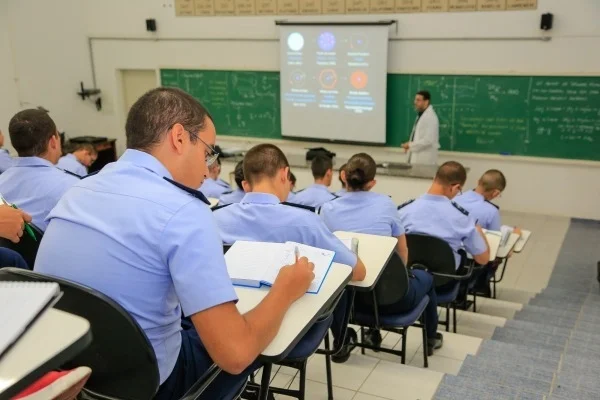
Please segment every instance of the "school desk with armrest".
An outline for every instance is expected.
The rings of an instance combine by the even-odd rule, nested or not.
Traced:
[[[521,236],[515,245],[513,250],[516,254],[522,252],[528,241],[532,233],[531,231],[526,230],[522,230],[522,232]]]
[[[352,268],[344,264],[333,263],[318,293],[314,294],[306,294],[292,305],[285,315],[278,333],[259,357],[259,361],[264,362],[261,384],[260,399],[267,400],[269,381],[272,365],[285,359],[320,317],[331,308],[332,303],[337,300],[351,278]],[[237,308],[243,314],[255,308],[265,297],[268,293],[269,289],[265,287],[255,288],[236,286],[235,290],[238,297]]]
[[[495,299],[497,296],[497,289],[496,285],[502,281],[506,270],[511,253],[520,239],[521,235],[516,233],[511,233],[506,242],[504,246],[500,246],[495,257],[499,265],[490,280],[492,284],[492,290],[491,297]],[[501,269],[500,277],[497,279],[497,274],[499,269]],[[491,256],[489,260],[492,260]]]

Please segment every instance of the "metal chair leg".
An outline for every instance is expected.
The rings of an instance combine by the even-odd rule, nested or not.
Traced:
[[[263,366],[263,368],[261,380],[261,385],[259,397],[260,400],[268,400],[268,396],[270,380],[272,365],[271,363],[268,363]]]
[[[328,354],[325,355],[326,371],[327,384],[328,396],[328,400],[333,400],[333,392],[332,379],[331,360],[331,356]],[[330,350],[329,335],[328,337],[328,333],[325,337],[325,348],[328,352]]]
[[[449,314],[450,310],[450,304],[446,304],[446,325],[445,323],[446,332],[449,332],[450,324],[449,326],[450,318]]]
[[[364,343],[365,341],[364,327],[361,326],[360,330],[361,334],[361,343]],[[365,353],[365,348],[363,347],[361,347],[361,354],[364,355]]]
[[[407,338],[408,328],[406,327],[404,327],[402,333],[402,346],[401,364],[405,364],[406,362],[406,352]]]
[[[304,360],[300,369],[300,373],[299,392],[299,400],[305,400],[306,379],[306,374],[307,360]]]
[[[453,307],[453,332],[456,333],[457,333],[457,309],[456,304],[453,304],[452,309]]]
[[[421,319],[422,327],[423,346],[423,350],[424,368],[428,368],[428,340],[427,331],[427,323],[425,315],[422,315]]]

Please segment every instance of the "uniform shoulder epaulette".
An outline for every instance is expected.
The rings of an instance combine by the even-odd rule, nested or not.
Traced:
[[[91,177],[99,173],[100,171],[101,170],[97,170],[97,171],[90,173],[85,176],[81,177],[81,179],[85,179],[89,177]]]
[[[204,202],[205,204],[210,205],[210,203],[203,193],[197,190],[190,188],[171,179],[164,177],[163,178],[163,179],[196,198]]]
[[[409,200],[405,202],[397,207],[397,210],[399,210],[415,201],[415,199],[410,199],[412,200]]]
[[[216,182],[221,184],[221,186],[230,187],[229,183],[228,183],[222,179],[218,179]]]
[[[288,206],[294,207],[306,210],[315,213],[316,209],[315,207],[298,204],[294,203],[286,202],[282,202],[281,204]]]
[[[224,208],[229,206],[233,204],[234,203],[230,203],[226,204],[218,205],[212,208],[212,210],[213,212]]]
[[[468,214],[470,213],[455,202],[451,202],[454,207],[459,211],[466,216],[470,215]]]
[[[82,176],[79,175],[67,170],[63,170],[64,173],[65,171],[65,173],[73,176],[79,178],[77,179],[82,179]]]
[[[304,191],[306,188],[305,188],[298,190],[292,193],[297,194]]]
[[[228,190],[230,191],[226,191],[222,193],[222,195],[229,194],[233,193],[235,191],[232,190]]]
[[[485,202],[491,205],[497,209],[501,208],[497,205],[491,202],[492,201],[485,200]]]

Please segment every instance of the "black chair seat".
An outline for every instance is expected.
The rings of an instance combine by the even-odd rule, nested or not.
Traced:
[[[429,297],[425,296],[416,307],[409,311],[404,313],[399,313],[388,315],[379,314],[379,325],[383,328],[394,328],[411,326],[417,322],[427,306],[429,302]],[[354,315],[354,322],[362,326],[366,326],[375,327],[376,325],[375,315],[372,313],[356,311]]]

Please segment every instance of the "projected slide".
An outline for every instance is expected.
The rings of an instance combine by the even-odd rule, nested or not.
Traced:
[[[300,26],[281,26],[281,93],[282,131],[284,136],[381,143],[385,143],[386,94],[388,26]]]

